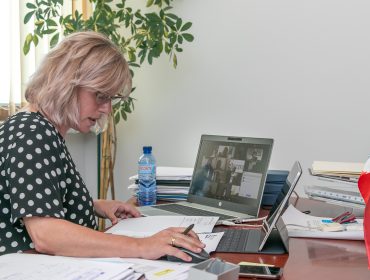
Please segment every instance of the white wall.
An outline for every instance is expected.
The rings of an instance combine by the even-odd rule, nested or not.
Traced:
[[[130,195],[127,190],[129,176],[136,173],[137,160],[143,145],[152,145],[159,165],[193,167],[201,134],[216,134],[275,138],[275,143],[270,164],[270,169],[289,169],[295,160],[300,160],[306,174],[302,179],[299,188],[309,181],[307,170],[314,160],[347,161],[365,161],[370,152],[369,145],[370,131],[369,127],[370,45],[370,2],[353,0],[274,0],[268,1],[250,0],[177,0],[173,4],[176,13],[194,23],[191,31],[195,36],[195,42],[184,45],[184,53],[179,56],[179,69],[172,69],[167,58],[159,59],[152,67],[144,66],[140,71],[136,71],[135,82],[137,89],[133,95],[137,100],[134,113],[130,115],[128,121],[118,124],[119,143],[115,177],[118,198],[125,199]]]
[[[95,198],[97,198],[97,184],[98,180],[97,169],[97,141],[96,137],[91,134],[85,135],[80,133],[76,134],[72,133],[73,134],[67,134],[66,138],[66,142],[68,149],[72,156],[76,165],[84,180],[91,194]]]

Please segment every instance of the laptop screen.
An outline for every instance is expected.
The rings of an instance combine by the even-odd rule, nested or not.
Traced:
[[[201,141],[195,166],[188,199],[191,202],[200,202],[207,205],[234,211],[246,213],[250,215],[257,215],[262,196],[271,154],[273,142],[273,139],[257,138],[235,137],[203,135]]]

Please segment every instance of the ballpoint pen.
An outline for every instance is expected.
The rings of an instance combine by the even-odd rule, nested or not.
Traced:
[[[194,224],[190,224],[183,232],[182,234],[187,235],[188,234],[191,229],[192,231],[192,229],[194,226]]]
[[[356,219],[355,215],[350,212],[347,211],[332,219],[333,222],[336,222],[341,224],[346,223],[352,223],[356,221]]]

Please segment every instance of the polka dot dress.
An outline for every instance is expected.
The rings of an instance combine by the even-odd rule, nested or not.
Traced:
[[[32,241],[29,236],[21,218],[35,216],[61,218],[93,229],[97,229],[96,219],[93,207],[93,201],[68,151],[63,138],[51,123],[39,113],[25,112],[19,112],[0,126],[0,251],[0,255],[34,248]]]

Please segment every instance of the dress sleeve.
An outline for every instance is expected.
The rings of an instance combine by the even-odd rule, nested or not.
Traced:
[[[63,184],[63,162],[61,159],[60,139],[58,135],[44,123],[37,122],[28,124],[13,133],[14,139],[9,150],[9,156],[6,160],[6,171],[7,179],[6,183],[9,190],[11,206],[11,222],[15,225],[21,218],[34,216],[64,218],[63,203],[63,189],[61,185]]]

